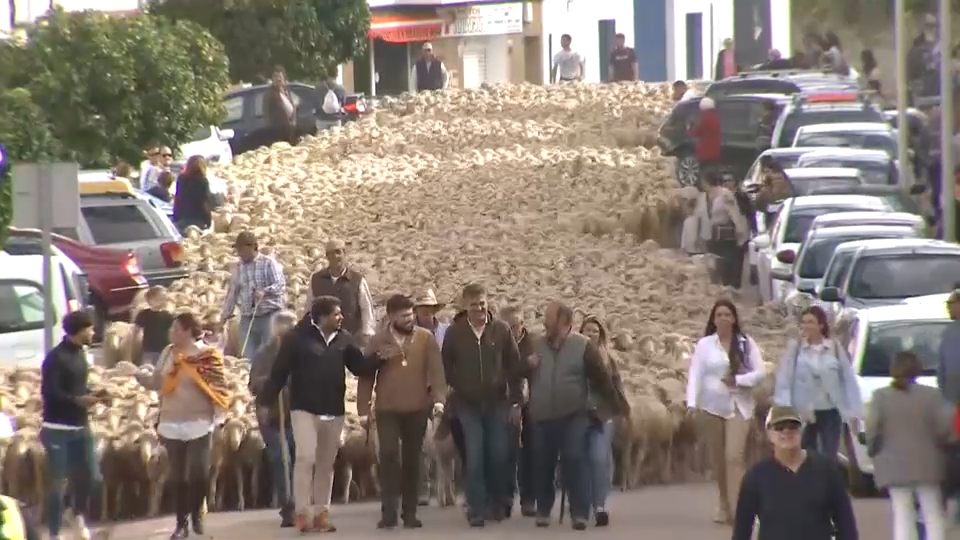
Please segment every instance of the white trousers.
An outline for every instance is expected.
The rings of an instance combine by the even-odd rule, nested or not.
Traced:
[[[943,503],[939,487],[935,485],[923,485],[914,487],[890,487],[889,492],[893,517],[893,540],[917,540],[917,517],[915,503],[919,500],[920,510],[926,530],[926,540],[945,540],[945,515]]]

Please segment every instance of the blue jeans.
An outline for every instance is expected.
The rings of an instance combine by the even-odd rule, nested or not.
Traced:
[[[591,468],[586,460],[587,456],[587,434],[590,424],[590,420],[586,413],[577,413],[563,418],[539,421],[535,425],[535,454],[538,461],[536,465],[537,517],[550,517],[555,499],[555,476],[558,456],[560,460],[563,486],[569,495],[571,518],[575,520],[588,520],[590,508],[589,480]]]
[[[239,320],[240,345],[244,348],[244,340],[246,340],[245,349],[241,351],[241,357],[252,358],[255,352],[259,350],[261,346],[269,342],[271,332],[271,320],[273,313],[254,316],[242,315]]]
[[[595,510],[605,509],[605,505],[612,481],[613,469],[612,440],[613,425],[611,420],[607,420],[601,424],[593,424],[589,427],[587,437],[588,454],[591,472],[590,471],[589,483],[592,505]]]
[[[293,468],[296,453],[292,429],[289,424],[285,426],[288,451],[289,469],[285,479],[280,429],[276,427],[270,426],[261,427],[263,438],[266,445],[266,454],[271,482],[271,489],[279,502],[281,509],[292,508],[292,490]]]
[[[832,460],[837,460],[842,431],[844,427],[841,415],[835,408],[830,410],[818,410],[814,412],[815,422],[805,426],[802,434],[801,445],[805,450],[814,451]]]
[[[525,406],[521,410],[521,428],[518,452],[517,472],[516,477],[521,505],[535,505],[536,497],[534,485],[535,465],[536,457],[534,453],[534,426],[529,416],[529,408]]]
[[[60,533],[68,484],[70,489],[70,505],[77,515],[87,516],[94,491],[101,479],[95,456],[93,440],[88,429],[73,430],[42,428],[40,432],[40,439],[47,456],[48,478],[48,488],[46,504],[46,514],[47,526],[52,537],[56,537]]]
[[[503,500],[508,496],[507,475],[502,472],[506,469],[509,447],[509,437],[508,406],[504,404],[489,409],[467,404],[457,408],[457,414],[463,429],[466,454],[465,490],[468,508],[472,518],[482,518],[485,510],[499,512],[503,510],[492,503]]]

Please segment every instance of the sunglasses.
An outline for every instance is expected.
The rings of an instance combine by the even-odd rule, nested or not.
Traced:
[[[799,431],[802,425],[798,422],[790,421],[774,424],[771,428],[772,429],[777,432],[790,431]]]

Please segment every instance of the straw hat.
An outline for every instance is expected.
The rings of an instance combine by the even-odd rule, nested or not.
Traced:
[[[433,290],[428,288],[426,291],[416,297],[414,301],[414,307],[433,307],[436,311],[444,308],[446,304],[444,303],[439,303]]]

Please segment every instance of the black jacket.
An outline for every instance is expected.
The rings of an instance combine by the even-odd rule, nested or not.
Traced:
[[[275,403],[281,390],[289,384],[290,396],[290,409],[308,412],[313,415],[343,416],[345,412],[344,404],[346,387],[345,380],[347,368],[356,376],[374,376],[380,363],[379,358],[374,355],[366,358],[348,331],[340,330],[330,343],[326,344],[319,330],[312,325],[308,314],[283,338],[269,378],[264,384],[256,399],[257,405],[271,405]]]
[[[75,426],[86,426],[88,422],[88,413],[86,408],[77,403],[77,398],[88,394],[88,366],[84,349],[65,338],[46,355],[41,368],[41,393],[43,405],[43,422]]]
[[[456,315],[451,325],[445,333],[442,354],[446,378],[458,402],[478,406],[491,406],[510,403],[519,404],[523,396],[517,391],[522,387],[516,382],[524,370],[517,344],[507,324],[488,315],[488,321],[479,340],[476,336],[468,320],[466,310]]]

